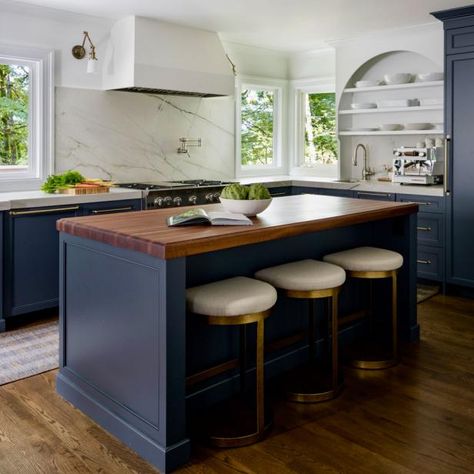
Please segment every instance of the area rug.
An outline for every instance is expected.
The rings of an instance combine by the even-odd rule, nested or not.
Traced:
[[[15,381],[41,373],[58,367],[59,339],[58,321],[55,320],[30,326],[25,328],[10,331],[0,334],[0,385]]]
[[[418,284],[417,287],[417,303],[420,303],[434,296],[439,293],[440,289],[440,285],[434,285]]]

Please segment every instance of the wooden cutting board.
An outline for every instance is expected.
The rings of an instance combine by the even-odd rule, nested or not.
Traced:
[[[93,186],[95,187],[90,186],[90,187],[69,188],[60,190],[58,190],[58,193],[62,194],[75,195],[94,194],[99,193],[108,193],[110,188],[106,186]]]

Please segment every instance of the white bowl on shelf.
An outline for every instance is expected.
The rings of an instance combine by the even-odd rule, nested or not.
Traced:
[[[230,212],[243,214],[250,217],[258,214],[262,212],[267,209],[271,202],[272,198],[267,199],[253,200],[248,200],[226,199],[221,197],[220,201],[225,209]]]
[[[444,73],[442,72],[430,72],[426,73],[418,73],[416,76],[417,81],[422,82],[427,82],[442,81],[444,78]]]
[[[380,86],[381,85],[381,81],[379,80],[360,80],[355,83],[355,88],[364,88]]]
[[[384,124],[380,125],[380,129],[383,131],[396,131],[404,129],[402,124],[391,123],[393,124],[387,123],[389,124]]]
[[[420,104],[419,100],[417,99],[393,99],[389,100],[382,100],[376,103],[379,108],[385,108],[404,107],[408,107],[419,106]]]
[[[433,124],[431,123],[407,123],[403,125],[406,130],[429,130],[433,128]]]
[[[413,80],[413,75],[410,73],[395,73],[391,74],[385,74],[384,77],[384,81],[386,85],[397,85],[409,83]]]
[[[376,103],[372,103],[369,102],[365,103],[353,103],[351,104],[351,108],[355,110],[372,109],[377,108],[377,104]]]

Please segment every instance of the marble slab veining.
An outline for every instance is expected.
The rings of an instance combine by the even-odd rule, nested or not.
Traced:
[[[121,182],[130,181],[148,182],[152,181],[201,178],[226,180],[234,178],[234,102],[232,97],[212,98],[196,98],[122,92],[86,90],[67,88],[56,88],[56,172],[62,172],[69,169],[76,169],[87,176],[111,179]],[[190,147],[189,156],[177,153],[180,137],[202,138],[202,148]]]

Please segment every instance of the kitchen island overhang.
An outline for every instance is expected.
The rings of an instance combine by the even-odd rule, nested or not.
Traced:
[[[254,225],[246,227],[209,227],[167,228],[166,217],[176,213],[176,209],[59,220],[61,263],[60,304],[61,326],[60,371],[56,387],[62,396],[163,471],[172,470],[185,462],[189,455],[186,409],[194,410],[228,395],[235,386],[235,373],[186,389],[186,380],[208,367],[233,358],[237,349],[235,332],[221,328],[208,328],[185,311],[185,287],[238,275],[252,276],[260,268],[303,258],[321,258],[324,254],[361,245],[372,245],[399,251],[405,262],[400,274],[399,307],[399,334],[402,339],[415,341],[418,337],[416,309],[416,204],[382,202],[323,196],[304,195],[275,198],[268,209],[254,220]],[[268,320],[266,339],[268,343],[299,331],[304,323],[299,313],[306,314],[301,302],[294,307],[281,300]],[[268,354],[266,362],[267,376],[272,377],[297,364],[304,358],[305,344],[298,344]],[[349,283],[341,296],[341,311],[354,312],[366,304],[360,285]],[[352,338],[361,328],[355,324],[340,332],[342,340]],[[384,289],[380,288],[380,298],[384,299]],[[218,204],[205,209],[221,208]]]

